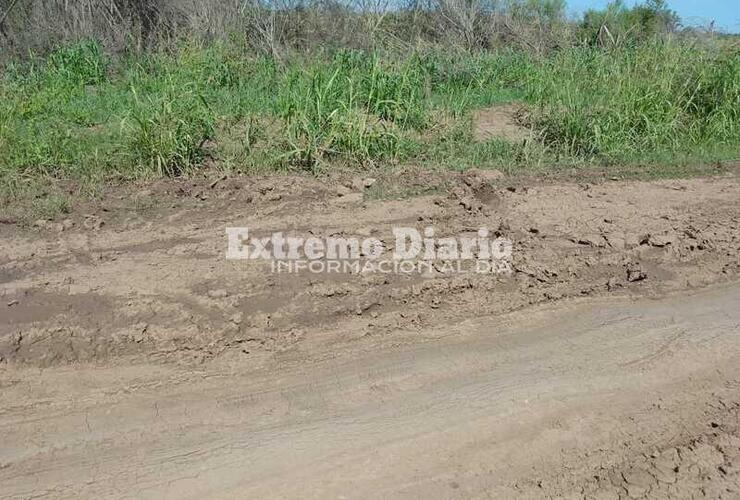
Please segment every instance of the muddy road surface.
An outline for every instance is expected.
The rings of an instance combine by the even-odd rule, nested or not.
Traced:
[[[740,390],[740,287],[732,286],[657,300],[586,302],[554,310],[540,309],[502,319],[478,318],[444,330],[436,341],[380,349],[321,359],[288,356],[269,369],[244,373],[239,365],[217,362],[197,371],[158,366],[53,368],[49,370],[19,369],[6,372],[0,428],[3,438],[0,475],[2,498],[70,497],[75,498],[502,498],[570,495],[593,498],[698,498],[737,498],[740,493]]]
[[[103,202],[55,221],[39,221],[32,229],[1,224],[0,299],[0,498],[740,498],[740,187],[736,177],[654,182],[609,182],[597,185],[509,183],[485,172],[469,172],[454,179],[443,193],[400,200],[374,201],[371,180],[361,179],[334,186],[307,179],[231,179],[146,190]],[[225,227],[247,226],[254,235],[373,236],[392,246],[393,227],[433,227],[440,237],[474,232],[483,227],[513,242],[509,273],[453,273],[441,261],[425,274],[343,273],[274,274],[266,261],[227,261]]]

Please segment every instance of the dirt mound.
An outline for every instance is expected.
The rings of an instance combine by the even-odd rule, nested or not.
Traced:
[[[401,336],[433,325],[481,315],[498,314],[541,303],[586,296],[655,294],[736,279],[738,271],[740,192],[736,178],[651,182],[613,182],[595,185],[523,185],[491,184],[491,172],[467,172],[446,194],[391,201],[370,201],[366,195],[373,182],[354,182],[339,190],[307,178],[226,179],[188,194],[189,207],[158,208],[157,217],[129,210],[110,210],[71,216],[62,229],[46,227],[24,230],[4,226],[3,250],[0,256],[0,361],[42,365],[132,357],[163,361],[198,361],[233,352],[256,359],[317,342],[348,341],[366,336]],[[225,227],[242,225],[261,237],[279,231],[301,236],[375,236],[391,247],[393,226],[434,227],[439,237],[471,233],[482,227],[513,241],[512,275],[447,273],[444,261],[436,262],[432,274],[275,274],[267,261],[227,261]]]

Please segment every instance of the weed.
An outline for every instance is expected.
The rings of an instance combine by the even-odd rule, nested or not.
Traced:
[[[405,163],[434,168],[496,167],[512,173],[583,165],[630,166],[630,171],[674,172],[665,164],[714,161],[738,157],[740,138],[740,55],[736,46],[712,44],[698,45],[679,40],[658,39],[607,49],[590,46],[566,47],[543,56],[509,49],[476,53],[459,53],[433,49],[425,52],[395,53],[348,50],[275,60],[247,52],[240,44],[188,42],[169,51],[125,54],[117,58],[107,57],[95,42],[85,41],[56,49],[46,57],[6,66],[0,84],[0,203],[22,196],[30,182],[69,181],[92,184],[114,178],[185,175],[202,165],[208,155],[219,168],[243,172],[295,168],[318,172],[343,163],[355,167]],[[474,109],[513,101],[528,107],[533,139],[520,144],[497,139],[477,143],[470,129]]]
[[[213,119],[206,101],[203,96],[191,90],[179,89],[172,86],[162,96],[141,98],[134,89],[135,103],[130,118],[126,123],[129,132],[129,151],[133,158],[133,164],[143,173],[153,172],[161,176],[175,176],[180,175],[203,159],[203,145],[213,134]]]

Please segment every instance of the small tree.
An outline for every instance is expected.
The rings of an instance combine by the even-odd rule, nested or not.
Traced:
[[[604,10],[589,9],[584,15],[580,30],[580,38],[591,44],[622,44],[636,42],[675,31],[679,24],[679,17],[675,12],[669,9],[665,0],[648,0],[631,8],[626,7],[622,0],[616,0],[609,3]]]

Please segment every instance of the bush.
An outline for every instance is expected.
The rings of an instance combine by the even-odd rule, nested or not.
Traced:
[[[665,0],[648,0],[642,4],[638,4],[630,8],[625,6],[623,0],[613,0],[602,10],[588,10],[584,15],[580,28],[580,38],[591,44],[614,44],[619,45],[628,43],[633,44],[675,31],[679,23],[679,19],[675,12],[669,9]],[[607,31],[603,31],[604,26]]]

